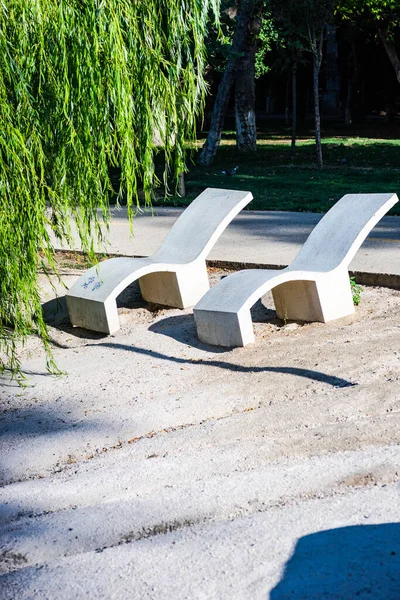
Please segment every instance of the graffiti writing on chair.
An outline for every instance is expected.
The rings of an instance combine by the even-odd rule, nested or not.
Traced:
[[[88,289],[90,287],[89,286],[93,285],[93,288],[92,286],[91,291],[95,291],[96,289],[100,288],[103,283],[101,280],[96,281],[96,278],[92,276],[90,278],[82,284],[81,285],[84,289]]]

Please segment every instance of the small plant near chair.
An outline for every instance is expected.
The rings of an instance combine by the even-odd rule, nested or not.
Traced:
[[[351,289],[353,300],[354,305],[357,306],[360,304],[361,294],[364,290],[362,286],[359,285],[356,281],[354,276],[352,276],[351,278],[350,276],[350,281]]]

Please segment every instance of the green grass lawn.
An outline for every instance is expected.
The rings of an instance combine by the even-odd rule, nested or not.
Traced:
[[[387,125],[380,123],[372,123],[351,130],[332,124],[323,130],[323,142],[324,170],[318,170],[315,165],[315,147],[312,130],[304,128],[300,130],[296,154],[292,159],[290,149],[290,131],[282,125],[274,122],[270,127],[264,127],[258,133],[258,149],[254,155],[242,155],[237,152],[233,132],[226,131],[214,162],[209,168],[196,165],[196,152],[193,157],[194,162],[185,177],[187,195],[184,199],[173,195],[164,203],[176,205],[186,205],[203,190],[207,187],[250,190],[255,198],[249,207],[253,210],[271,210],[325,212],[346,193],[360,193],[395,192],[400,196],[400,125]],[[223,175],[220,171],[239,166],[236,176]],[[390,214],[400,214],[400,208],[395,207]],[[198,148],[202,146],[205,137],[198,139]],[[342,159],[346,159],[346,164],[342,164]]]

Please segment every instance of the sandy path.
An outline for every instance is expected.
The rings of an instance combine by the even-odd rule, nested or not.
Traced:
[[[4,381],[0,396],[2,403],[2,535],[3,583],[7,598],[267,598],[339,598],[354,597],[398,599],[400,564],[400,447],[400,337],[400,292],[367,287],[354,317],[328,324],[284,324],[275,320],[269,295],[254,311],[256,343],[244,349],[222,352],[197,342],[191,311],[150,311],[131,289],[121,300],[121,330],[108,338],[72,329],[62,312],[55,317],[51,331],[58,365],[68,373],[60,379],[45,374],[41,349],[33,339],[27,348],[24,366],[30,377],[30,387],[22,390]],[[314,563],[325,576],[320,580],[303,576]],[[376,557],[390,549],[390,553],[379,567]],[[65,274],[67,285],[75,275]]]

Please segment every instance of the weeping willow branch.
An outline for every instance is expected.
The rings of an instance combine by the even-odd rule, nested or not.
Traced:
[[[143,190],[146,205],[151,202],[152,189],[158,184],[154,168],[154,133],[159,132],[165,154],[165,171],[178,174],[185,171],[184,141],[194,136],[196,116],[201,112],[206,86],[203,76],[205,64],[204,38],[209,11],[217,17],[219,0],[93,0],[8,0],[0,3],[0,355],[0,370],[10,368],[12,373],[20,373],[16,346],[34,331],[40,336],[46,348],[50,368],[54,367],[47,330],[42,315],[38,286],[38,270],[43,260],[54,268],[49,229],[60,239],[69,241],[71,216],[75,219],[84,250],[93,254],[94,241],[100,234],[98,207],[107,221],[109,213],[109,198],[113,191],[109,173],[110,167],[117,166],[121,169],[121,185],[118,193],[126,199],[129,217],[133,216],[138,200],[138,189]]]

